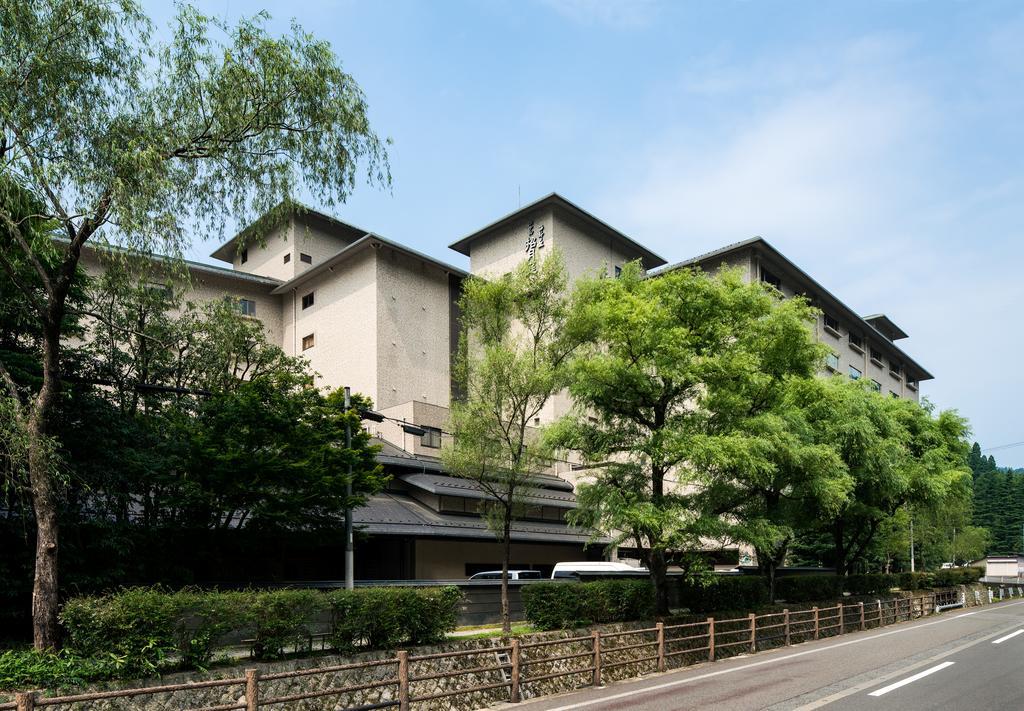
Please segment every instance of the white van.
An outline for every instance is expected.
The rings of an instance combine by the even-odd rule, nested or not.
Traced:
[[[611,575],[627,573],[645,574],[649,571],[645,568],[632,566],[625,563],[617,562],[583,561],[578,562],[560,562],[555,565],[552,572],[551,579],[580,579],[580,573],[602,574],[602,573]]]

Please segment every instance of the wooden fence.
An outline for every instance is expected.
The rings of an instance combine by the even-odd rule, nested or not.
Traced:
[[[580,686],[600,686],[604,677],[621,668],[630,672],[625,678],[722,658],[882,626],[931,614],[940,606],[955,604],[958,592],[951,590],[914,597],[782,612],[725,619],[709,617],[704,620],[680,624],[657,623],[654,627],[607,633],[593,631],[590,635],[523,643],[514,638],[509,645],[414,656],[399,650],[393,658],[286,672],[264,674],[248,668],[244,677],[54,697],[39,696],[37,692],[19,692],[14,702],[0,704],[0,711],[25,711],[59,705],[217,687],[238,687],[239,702],[189,709],[193,711],[256,710],[290,702],[340,696],[373,689],[391,690],[378,701],[345,708],[349,711],[365,711],[395,707],[407,711],[413,703],[506,688],[505,698],[512,703],[521,701],[523,688],[543,681],[570,676],[580,676]],[[279,696],[262,696],[260,684],[284,679],[374,668],[395,669],[387,677],[363,683]],[[490,656],[496,656],[497,662],[448,671],[417,673],[415,667],[427,661]],[[496,677],[501,679],[422,694],[411,693],[418,683],[463,677]],[[554,649],[554,655],[546,652],[557,646],[568,647],[570,651]]]

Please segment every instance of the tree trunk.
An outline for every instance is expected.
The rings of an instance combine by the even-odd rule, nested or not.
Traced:
[[[511,627],[508,590],[508,573],[510,565],[511,555],[511,539],[510,535],[511,527],[511,511],[506,511],[505,519],[503,524],[504,546],[504,551],[502,565],[501,588],[501,604],[502,628],[503,634],[507,636],[511,634]]]
[[[50,412],[59,394],[60,384],[59,350],[60,346],[60,318],[44,326],[43,349],[43,383],[33,407],[28,427],[29,445],[29,472],[33,506],[36,523],[36,550],[32,605],[34,647],[38,650],[55,649],[59,646],[58,609],[58,540],[59,536],[56,495],[49,458],[47,437]]]
[[[667,577],[667,565],[664,550],[658,549],[652,549],[650,553],[650,574],[655,590],[655,598],[656,614],[660,616],[666,616],[670,613]]]

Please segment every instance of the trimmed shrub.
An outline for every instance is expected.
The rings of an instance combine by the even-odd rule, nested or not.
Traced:
[[[533,583],[523,586],[521,592],[526,616],[530,623],[542,630],[566,629],[593,624],[648,619],[654,614],[654,588],[648,580],[601,580],[582,583]]]
[[[917,590],[931,587],[933,580],[932,574],[928,572],[904,572],[898,574],[899,587],[903,590]]]
[[[695,612],[709,612],[719,610],[752,609],[768,603],[769,595],[767,581],[761,576],[732,575],[726,576],[708,577],[703,583],[680,584],[680,604]]]
[[[56,689],[83,685],[92,682],[117,678],[124,671],[119,658],[109,657],[82,658],[65,649],[59,652],[27,650],[7,650],[0,653],[0,690],[10,690],[37,687]]]
[[[965,585],[976,583],[984,573],[980,568],[970,567],[965,568],[954,568],[938,570],[931,574],[933,579],[932,582],[935,587],[947,587],[964,584]]]
[[[854,595],[884,594],[890,592],[893,588],[900,587],[900,580],[898,575],[894,574],[876,573],[878,574],[859,574],[846,576],[844,583],[845,590]]]
[[[842,596],[844,581],[843,577],[836,575],[829,574],[827,575],[801,575],[777,578],[776,583],[776,596],[788,602],[805,602],[836,599]]]
[[[341,651],[349,651],[362,647],[378,649],[394,647],[402,643],[421,644],[442,641],[448,631],[454,629],[462,596],[457,587],[449,586],[442,588],[363,588],[355,590],[337,590],[328,594],[328,602],[331,612],[331,643],[334,648]]]
[[[118,592],[99,597],[83,597],[70,599],[61,610],[60,617],[68,636],[68,646],[81,657],[108,656],[120,658],[124,675],[144,675],[156,672],[169,653],[176,649],[177,631],[183,610],[174,595],[158,588],[127,588]]]
[[[204,591],[196,589],[187,589],[175,594],[181,615],[176,631],[176,644],[184,666],[188,668],[204,668],[209,664],[217,647],[224,636],[247,625],[246,610],[251,593],[241,592]]]
[[[309,635],[308,622],[320,611],[326,608],[325,595],[311,590],[284,590],[253,592],[247,604],[246,625],[254,631],[254,656],[259,659],[276,659],[282,657],[287,646],[300,647]]]

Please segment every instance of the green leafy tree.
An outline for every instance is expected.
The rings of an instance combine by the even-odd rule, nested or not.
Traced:
[[[969,473],[967,466],[966,422],[953,411],[933,412],[931,407],[906,400],[883,397],[855,382],[836,378],[828,381],[820,393],[803,404],[819,442],[828,443],[836,449],[853,480],[852,494],[841,508],[832,515],[825,511],[816,511],[817,531],[828,536],[827,551],[822,557],[842,575],[864,566],[872,556],[877,537],[891,520],[905,507],[914,512],[915,520],[925,512],[938,510],[956,497],[966,496]]]
[[[631,540],[641,552],[655,587],[658,613],[668,613],[667,565],[671,556],[700,548],[704,538],[722,533],[720,517],[703,513],[698,506],[700,487],[718,476],[733,477],[757,449],[751,419],[771,409],[777,387],[790,375],[810,375],[819,359],[819,349],[809,340],[807,323],[812,311],[802,299],[779,300],[777,293],[760,284],[747,284],[735,270],[712,276],[693,270],[679,270],[654,278],[645,278],[638,264],[628,264],[618,279],[594,279],[578,284],[569,331],[589,336],[590,342],[571,359],[570,391],[576,404],[575,413],[560,424],[554,437],[559,444],[577,451],[594,467],[588,480],[578,485],[578,507],[573,520],[612,536],[613,546]]]
[[[269,35],[264,13],[229,25],[182,5],[167,43],[153,42],[149,21],[134,0],[0,0],[0,175],[19,182],[41,201],[38,217],[55,223],[63,241],[38,240],[25,217],[12,212],[9,180],[0,184],[0,223],[8,240],[0,251],[0,266],[12,279],[17,273],[13,255],[29,263],[42,290],[14,280],[40,328],[41,386],[27,399],[18,391],[29,443],[28,467],[36,527],[36,552],[33,609],[35,646],[40,649],[57,646],[58,551],[57,486],[45,455],[45,439],[56,433],[51,416],[58,399],[65,367],[61,353],[67,336],[63,326],[82,251],[89,243],[117,243],[133,252],[179,255],[188,242],[189,223],[211,234],[221,233],[229,216],[242,222],[261,212],[287,209],[286,201],[301,185],[328,206],[348,196],[361,162],[372,178],[388,181],[385,148],[369,127],[364,97],[352,77],[343,72],[331,48],[296,26],[283,38]]]
[[[466,281],[460,301],[463,331],[460,360],[456,369],[456,379],[465,397],[452,403],[450,422],[453,440],[442,449],[442,459],[450,473],[476,482],[489,496],[483,511],[490,528],[503,545],[501,589],[502,626],[506,635],[511,631],[508,595],[508,570],[511,559],[511,526],[521,511],[524,498],[537,489],[536,477],[551,466],[552,453],[535,421],[552,397],[564,387],[564,364],[574,345],[564,326],[567,313],[566,278],[561,258],[555,253],[538,263],[529,261],[495,280],[473,279]]]

